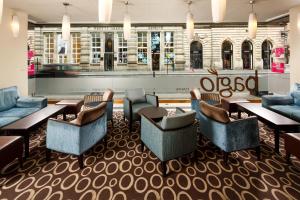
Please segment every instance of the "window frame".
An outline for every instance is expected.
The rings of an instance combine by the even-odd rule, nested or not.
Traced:
[[[96,65],[101,63],[102,55],[101,57],[102,49],[102,34],[99,32],[94,32],[90,33],[90,64]],[[99,58],[94,58],[94,55],[99,55]],[[100,42],[96,41],[98,38]],[[94,41],[92,40],[94,39],[96,40]],[[92,50],[96,49],[95,50],[95,51]],[[97,61],[98,59],[98,63]],[[94,37],[95,36],[97,37]]]
[[[137,45],[137,63],[141,65],[148,65],[149,61],[148,60],[148,33],[144,31],[142,31],[137,33],[138,38]],[[139,56],[141,54],[143,54],[144,58],[146,58],[146,62],[140,61]]]
[[[124,38],[124,34],[123,32],[119,32],[117,33],[118,41],[118,52],[117,54],[118,64],[128,64],[128,43]]]

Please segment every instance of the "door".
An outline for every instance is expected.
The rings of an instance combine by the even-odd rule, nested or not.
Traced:
[[[105,45],[104,62],[104,67],[105,71],[113,71],[114,69],[114,46],[113,33],[105,33]]]
[[[196,69],[203,69],[203,48],[201,43],[197,41],[195,41],[191,43],[190,50],[190,56],[191,68]]]
[[[271,60],[272,46],[271,42],[267,40],[265,40],[262,44],[262,53],[263,65],[263,69],[270,69],[271,64]]]
[[[251,42],[246,40],[242,44],[242,55],[243,65],[243,69],[249,70],[253,68],[253,46]]]
[[[228,70],[232,69],[233,55],[233,46],[231,42],[226,40],[226,41],[223,42],[222,47],[222,54],[223,68],[224,70]]]
[[[151,46],[152,62],[152,69],[153,71],[157,71],[160,70],[160,32],[152,32],[151,35]]]

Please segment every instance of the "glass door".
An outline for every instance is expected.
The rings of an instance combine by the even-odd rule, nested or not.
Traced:
[[[104,67],[105,71],[113,71],[114,69],[114,46],[113,33],[109,32],[110,33],[105,33],[105,45],[104,62]]]
[[[151,46],[152,62],[152,69],[153,71],[157,71],[160,70],[160,32],[152,32],[151,35]]]

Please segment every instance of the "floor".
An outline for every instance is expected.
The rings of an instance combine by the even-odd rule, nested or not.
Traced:
[[[258,161],[253,150],[231,153],[228,165],[224,164],[221,151],[206,139],[202,138],[198,145],[198,156],[195,161],[188,156],[168,162],[167,169],[168,177],[161,177],[160,161],[147,149],[142,153],[140,149],[139,134],[139,123],[135,124],[134,133],[129,133],[127,125],[123,120],[122,112],[118,111],[114,113],[115,127],[109,127],[108,140],[108,146],[106,151],[101,141],[92,149],[85,154],[85,163],[86,167],[82,170],[79,169],[76,157],[59,153],[53,153],[51,161],[47,163],[45,159],[45,125],[33,133],[31,139],[31,157],[26,161],[23,169],[18,169],[18,162],[13,162],[2,170],[3,174],[0,178],[0,199],[106,199],[163,199],[167,200],[176,199],[184,200],[189,199],[229,199],[233,200],[238,199],[278,199],[282,200],[289,199],[300,199],[300,161],[292,156],[292,164],[287,164],[284,158],[283,139],[280,143],[281,147],[280,155],[275,154],[273,150],[273,135],[270,129],[260,124],[260,132],[262,159]]]

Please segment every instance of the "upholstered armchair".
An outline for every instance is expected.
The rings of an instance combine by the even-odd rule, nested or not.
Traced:
[[[256,150],[258,160],[260,157],[259,130],[258,125],[258,121],[256,117],[251,117],[244,119],[236,120],[230,119],[227,113],[224,109],[212,106],[201,100],[200,105],[200,124],[199,126],[201,134],[207,137],[209,140],[223,151],[224,158],[224,162],[227,163],[228,158],[228,154],[231,152],[248,149],[255,148]]]
[[[145,93],[144,89],[131,89],[125,91],[125,96],[123,105],[124,113],[124,120],[127,119],[129,123],[129,128],[131,133],[132,130],[133,122],[140,120],[140,116],[138,115],[138,111],[143,108],[153,106],[158,107],[159,105],[158,101],[158,97],[154,95],[146,94]]]
[[[166,162],[172,159],[180,157],[186,154],[193,153],[196,157],[197,141],[197,130],[195,121],[195,117],[196,113],[193,111],[185,112],[177,107],[175,116],[165,116],[158,124],[151,119],[143,115],[141,121],[141,150],[143,151],[145,144],[160,160],[163,173],[164,177],[166,174]]]
[[[54,119],[49,119],[47,124],[46,145],[47,150],[46,155],[47,160],[49,160],[51,155],[51,150],[74,155],[78,156],[78,160],[80,168],[83,168],[83,155],[86,151],[92,147],[99,141],[105,138],[107,131],[106,107],[106,103],[101,103],[101,104],[93,108],[81,111],[76,119],[70,122]]]
[[[199,119],[200,111],[200,106],[199,108],[200,101],[204,101],[209,104],[218,107],[222,107],[220,98],[219,94],[215,93],[201,93],[199,89],[197,88],[195,88],[190,91],[191,99],[191,106],[192,110],[196,111],[196,118]]]
[[[95,93],[91,93],[90,95],[86,95],[84,98],[84,105],[82,106],[82,110],[89,109],[94,107],[97,105],[98,105],[103,102],[106,102],[107,106],[106,107],[107,121],[112,123],[112,126],[114,126],[113,121],[113,105],[114,101],[113,98],[114,94],[113,90],[109,89],[106,89],[103,94]]]

